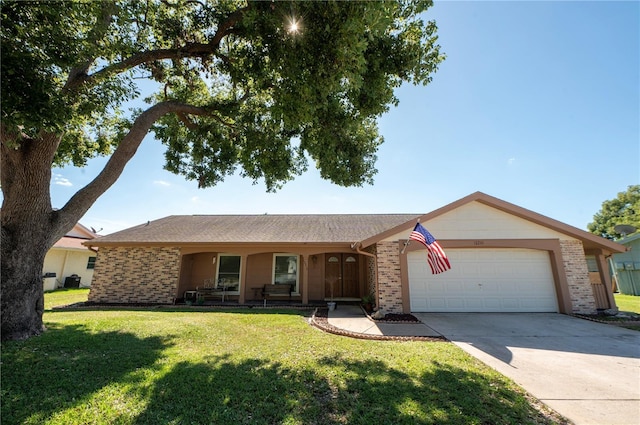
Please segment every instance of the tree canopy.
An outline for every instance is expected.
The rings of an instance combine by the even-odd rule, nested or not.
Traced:
[[[443,58],[438,48],[435,22],[424,22],[420,14],[432,4],[428,1],[377,2],[283,2],[133,0],[90,2],[2,2],[2,117],[6,142],[20,143],[20,137],[36,138],[42,131],[63,134],[53,164],[83,166],[90,157],[112,153],[143,111],[128,115],[121,106],[152,86],[156,92],[145,99],[150,108],[158,104],[173,113],[164,113],[152,125],[156,138],[167,146],[165,168],[205,187],[217,184],[240,166],[242,174],[256,182],[262,178],[270,191],[307,169],[307,157],[313,158],[323,177],[343,186],[371,184],[375,169],[376,150],[382,141],[374,119],[398,102],[393,92],[403,81],[425,85]]]
[[[592,233],[613,240],[620,239],[623,235],[614,229],[616,225],[630,225],[635,227],[640,230],[640,185],[629,185],[626,191],[618,193],[616,198],[602,202],[602,209],[594,215],[593,222],[588,224],[588,230]]]

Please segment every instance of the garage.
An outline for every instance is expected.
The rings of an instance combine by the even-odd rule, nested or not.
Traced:
[[[450,271],[433,276],[426,261],[426,252],[422,250],[407,253],[407,261],[411,312],[558,312],[558,305],[548,251],[528,249],[512,249],[466,248],[466,249],[446,249],[452,267]]]

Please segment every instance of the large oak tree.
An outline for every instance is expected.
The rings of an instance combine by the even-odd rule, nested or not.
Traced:
[[[4,0],[1,6],[1,183],[3,194],[1,225],[1,321],[3,339],[25,338],[42,332],[43,290],[41,274],[45,254],[118,178],[147,133],[153,130],[156,140],[166,145],[166,169],[206,187],[217,185],[236,170],[254,182],[261,181],[272,191],[306,170],[309,157],[325,179],[346,187],[372,183],[377,149],[382,142],[375,119],[398,102],[393,91],[404,82],[427,85],[443,58],[438,47],[435,22],[422,20],[431,1],[348,1],[309,2],[210,0],[134,0],[71,2]],[[89,184],[79,190],[60,209],[52,209],[50,197],[51,168],[55,166],[84,166],[89,157],[109,155],[105,168]],[[129,113],[122,106],[138,98],[145,107]],[[144,92],[150,85],[156,92]]]

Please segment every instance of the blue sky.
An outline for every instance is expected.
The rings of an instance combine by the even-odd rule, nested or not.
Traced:
[[[106,234],[169,215],[184,214],[343,213],[427,213],[478,190],[585,230],[604,200],[612,199],[631,184],[640,184],[640,2],[584,2],[562,1],[534,2],[468,2],[438,1],[425,17],[438,21],[439,43],[448,57],[427,87],[403,86],[396,92],[401,103],[378,120],[385,142],[379,152],[374,186],[343,188],[322,180],[314,168],[276,193],[266,193],[264,185],[234,176],[217,187],[202,190],[194,183],[163,170],[163,147],[149,135],[116,184],[96,202],[80,222]],[[54,169],[51,194],[54,207],[61,207],[75,192],[96,176],[106,159],[94,159],[87,167]]]

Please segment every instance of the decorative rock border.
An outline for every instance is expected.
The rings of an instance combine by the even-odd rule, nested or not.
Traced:
[[[316,308],[308,322],[313,326],[325,332],[336,335],[349,337],[359,339],[386,341],[418,341],[449,342],[445,337],[409,336],[400,336],[378,335],[358,333],[338,328],[332,325],[328,321],[328,309],[324,308]],[[388,323],[402,323],[400,322],[385,322]],[[406,322],[409,323],[416,323],[414,322]]]
[[[603,320],[597,317],[599,316],[576,314],[570,314],[570,316],[590,321],[598,323],[616,326],[622,327],[631,326],[640,326],[640,316],[636,316],[630,317],[626,320],[622,319],[616,320]]]

